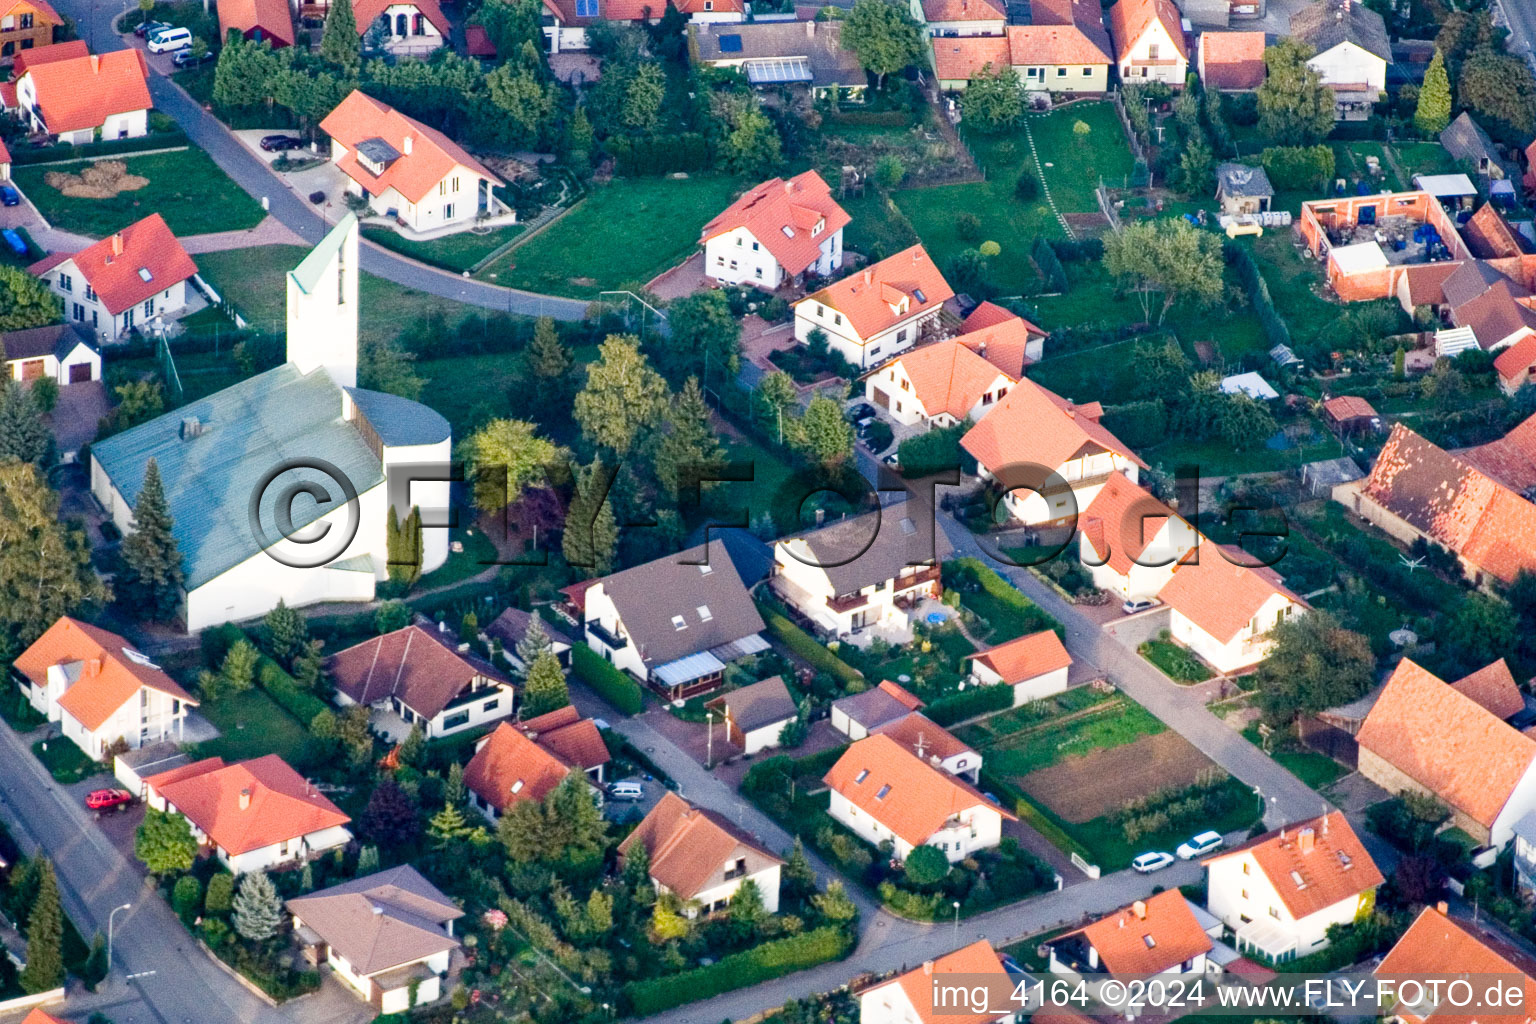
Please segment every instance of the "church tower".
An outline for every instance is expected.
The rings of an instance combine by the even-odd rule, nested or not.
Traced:
[[[348,213],[287,277],[287,360],[305,374],[322,368],[339,387],[355,387],[357,383],[358,349],[358,276],[359,226],[355,215]]]

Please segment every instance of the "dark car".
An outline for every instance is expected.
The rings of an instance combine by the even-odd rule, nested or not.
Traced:
[[[213,58],[214,54],[210,51],[206,51],[200,54],[195,53],[190,49],[186,49],[177,52],[173,58],[173,67],[182,68],[196,66]]]
[[[866,403],[862,403],[849,409],[846,415],[848,420],[856,423],[866,419],[873,418],[876,414],[875,408]]]
[[[304,144],[301,138],[282,134],[264,136],[259,143],[261,149],[268,152],[282,152],[301,148]]]
[[[168,23],[156,21],[143,22],[134,28],[134,35],[140,38],[147,38],[162,29],[173,27]]]
[[[17,189],[7,183],[0,186],[0,203],[7,207],[18,206],[21,201],[21,196]]]

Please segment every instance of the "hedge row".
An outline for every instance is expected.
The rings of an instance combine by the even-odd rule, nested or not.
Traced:
[[[795,654],[819,671],[828,672],[846,686],[864,682],[864,675],[839,658],[814,638],[777,611],[760,605],[759,609],[770,631]]]
[[[1235,269],[1246,291],[1271,346],[1291,344],[1291,336],[1288,326],[1275,309],[1269,290],[1256,261],[1247,247],[1228,240],[1224,245],[1224,255],[1228,264]]]
[[[619,174],[629,176],[653,176],[673,173],[705,170],[712,166],[714,157],[708,139],[700,133],[679,133],[636,137],[621,137],[607,140],[606,147],[615,160]]]
[[[258,684],[276,703],[307,726],[319,712],[328,710],[328,705],[322,700],[304,689],[277,663],[264,655],[258,663],[256,675]]]
[[[183,131],[177,129],[172,131],[125,139],[113,139],[76,145],[63,144],[37,148],[19,148],[11,154],[14,165],[25,165],[113,155],[131,155],[138,152],[188,146],[191,142]]]
[[[983,789],[996,795],[1007,804],[1012,805],[1017,816],[1032,827],[1054,846],[1069,856],[1074,852],[1091,864],[1095,859],[1087,847],[1075,840],[1045,814],[1012,782],[984,766],[980,774],[980,781]]]
[[[1031,255],[1046,283],[1046,291],[1064,295],[1069,289],[1069,282],[1064,268],[1053,245],[1042,235],[1038,235],[1033,245]]]
[[[572,649],[572,667],[577,676],[618,710],[629,715],[639,714],[643,708],[643,694],[637,684],[583,643],[576,643]]]
[[[1264,149],[1260,155],[1260,160],[1273,187],[1281,191],[1318,190],[1327,188],[1335,178],[1336,164],[1334,151],[1326,143],[1308,147],[1272,147]]]
[[[853,946],[853,940],[842,928],[824,926],[805,933],[764,943],[754,948],[726,956],[714,964],[673,975],[628,983],[621,992],[627,1012],[635,1016],[646,1016],[725,992],[753,985],[847,956]]]
[[[924,714],[937,725],[945,726],[981,715],[1010,708],[1013,701],[1013,686],[1004,684],[972,687],[938,700],[924,708]]]

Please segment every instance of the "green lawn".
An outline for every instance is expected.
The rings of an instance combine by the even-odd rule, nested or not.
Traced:
[[[1299,446],[1280,449],[1261,447],[1247,451],[1237,451],[1219,438],[1205,441],[1175,440],[1141,450],[1140,454],[1148,461],[1169,470],[1182,465],[1196,465],[1203,476],[1228,476],[1240,474],[1299,470],[1300,466],[1311,461],[1338,457],[1341,453],[1338,441],[1326,434],[1317,434],[1311,442]]]
[[[484,269],[476,276],[503,285],[581,298],[595,297],[599,292],[643,283],[682,260],[697,246],[701,226],[731,203],[747,184],[738,178],[705,175],[683,179],[661,178],[614,179],[609,185],[594,188],[588,197],[543,232]]]
[[[1304,342],[1314,339],[1332,327],[1344,311],[1340,304],[1324,298],[1318,292],[1323,286],[1323,276],[1319,264],[1302,256],[1292,243],[1290,231],[1267,231],[1262,237],[1245,239],[1240,243],[1250,245],[1264,278],[1276,310],[1286,322],[1295,341]]]
[[[1272,739],[1273,750],[1268,753],[1272,759],[1313,789],[1319,790],[1331,784],[1348,773],[1347,769],[1326,755],[1307,749],[1293,739]],[[1256,723],[1243,730],[1242,735],[1252,743],[1262,749],[1263,743]]]
[[[496,249],[519,235],[525,228],[519,224],[493,229],[483,234],[466,231],[427,241],[410,240],[388,227],[370,226],[363,228],[362,233],[367,239],[408,257],[455,272],[470,270]]]
[[[100,764],[90,758],[72,741],[61,736],[56,736],[50,739],[36,741],[32,747],[34,753],[57,782],[68,785],[104,771]]]
[[[12,171],[16,182],[55,228],[102,238],[155,212],[161,213],[174,234],[181,236],[254,228],[265,216],[258,203],[227,177],[202,150],[192,149],[122,158],[129,173],[149,179],[146,187],[105,199],[68,197],[44,182],[46,173],[56,171],[74,174],[95,161],[80,161],[46,166],[18,166]]]
[[[448,559],[441,567],[423,576],[416,585],[416,591],[459,583],[494,567],[498,554],[495,546],[483,530],[474,527],[466,530],[455,530],[451,539],[462,543],[463,551],[450,553]]]
[[[1134,159],[1112,103],[1096,103],[1076,103],[1045,115],[1030,115],[1027,122],[1056,206],[1063,212],[1093,212],[1098,210],[1095,192],[1101,178],[1108,184],[1123,184],[1133,168]],[[1089,126],[1088,136],[1080,136],[1073,131],[1078,121]]]
[[[261,690],[253,687],[249,690],[205,703],[198,710],[222,733],[219,738],[199,744],[196,751],[198,757],[220,756],[231,762],[277,753],[291,764],[303,761],[308,734],[305,728]]]
[[[1176,682],[1183,684],[1202,682],[1211,678],[1212,672],[1200,659],[1187,649],[1170,641],[1158,639],[1144,642],[1138,649],[1139,653],[1163,673]]]
[[[1027,731],[1013,738],[1001,737],[984,752],[988,769],[1002,775],[1018,778],[1073,756],[1087,754],[1097,749],[1117,747],[1166,730],[1166,726],[1142,706],[1126,698],[1118,698],[1114,703],[1106,702],[1092,714],[1066,722]]]
[[[912,224],[896,202],[879,189],[870,186],[862,196],[851,196],[839,199],[839,203],[851,217],[851,222],[845,229],[844,240],[846,248],[865,255],[877,252],[884,256],[903,250],[920,240]]]

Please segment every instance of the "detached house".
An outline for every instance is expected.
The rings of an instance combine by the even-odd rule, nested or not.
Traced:
[[[1290,35],[1314,48],[1315,54],[1307,63],[1334,93],[1336,120],[1366,120],[1386,87],[1386,65],[1392,62],[1391,43],[1382,16],[1369,8],[1362,0],[1316,0],[1291,14]]]
[[[181,740],[188,709],[200,703],[151,661],[120,636],[95,626],[63,616],[14,660],[11,674],[34,709],[50,721],[60,723],[61,732],[93,760],[106,760],[113,745],[121,744],[133,749],[167,738]]]
[[[1182,28],[1179,8],[1170,0],[1119,0],[1109,11],[1109,28],[1115,47],[1119,75],[1122,82],[1136,84],[1159,82],[1180,90],[1184,86],[1189,64],[1189,55]]]
[[[889,735],[875,734],[853,743],[827,773],[823,780],[831,790],[829,814],[874,847],[890,840],[895,860],[902,861],[918,846],[929,845],[942,851],[951,864],[1000,844],[1003,819],[1016,820],[1015,816],[992,802],[974,787],[929,762]]]
[[[715,812],[694,806],[670,790],[617,847],[620,865],[637,846],[646,852],[650,876],[658,891],[672,892],[688,905],[687,916],[712,913],[725,909],[745,882],[756,885],[768,913],[777,913],[779,904],[780,870],[784,862],[751,836]]]
[[[146,804],[157,810],[178,813],[187,819],[199,843],[209,848],[232,874],[238,875],[291,863],[302,863],[315,854],[342,847],[353,839],[346,825],[352,820],[277,755],[228,765],[217,756],[143,778]]]
[[[1210,969],[1207,958],[1214,948],[1210,937],[1204,930],[1187,900],[1178,889],[1169,889],[1137,901],[1091,923],[1058,936],[1047,943],[1050,953],[1049,966],[1051,973],[1090,976],[1101,974],[1125,975],[1202,974]]]
[[[852,50],[841,46],[841,21],[759,21],[743,24],[710,24],[705,17],[741,23],[743,16],[741,0],[694,0],[685,7],[713,9],[694,14],[687,33],[691,60],[700,66],[738,70],[755,90],[803,90],[816,100],[835,94],[846,101],[861,102],[869,79]]]
[[[951,1005],[935,1006],[937,988],[947,979],[966,988],[984,984],[989,991],[1002,992],[1011,991],[1015,983],[1003,965],[1002,957],[985,938],[858,993],[860,1024],[1002,1024],[1016,1020],[1017,1003],[988,1007],[985,1011],[969,1012]]]
[[[857,368],[866,369],[915,344],[929,323],[937,320],[944,303],[954,296],[953,291],[921,244],[910,248],[837,281],[795,304],[795,339],[804,345],[813,331],[820,331],[833,349]]]
[[[983,755],[921,713],[914,711],[899,719],[877,726],[872,732],[892,739],[920,759],[952,775],[966,777],[974,784],[979,784],[979,773],[983,765]]]
[[[517,646],[521,643],[534,619],[538,617],[542,629],[549,639],[545,649],[554,654],[563,668],[569,669],[572,645],[577,642],[562,629],[541,617],[537,613],[509,607],[483,629],[485,636],[500,647],[501,652],[514,669],[524,673],[531,667],[523,663],[516,653]]]
[[[782,677],[775,676],[738,688],[707,702],[706,707],[721,717],[728,742],[743,748],[745,754],[750,755],[780,745],[782,730],[797,719],[799,710]]]
[[[832,197],[830,188],[816,171],[808,171],[789,180],[775,178],[751,188],[703,228],[700,241],[704,248],[706,276],[728,284],[749,284],[771,292],[784,285],[801,283],[807,276],[827,277],[841,267],[843,260],[843,230],[852,219]]]
[[[914,19],[925,25],[929,35],[937,37],[991,36],[1002,37],[1007,23],[1007,12],[998,0],[912,0],[912,14]]]
[[[158,212],[75,253],[54,253],[28,267],[29,272],[42,279],[63,300],[66,319],[86,327],[105,341],[118,341],[159,317],[175,316],[188,305],[187,282],[197,273],[197,267]]]
[[[148,131],[147,114],[153,105],[147,83],[147,66],[143,51],[128,49],[90,55],[82,41],[40,46],[26,51],[25,63],[16,66],[16,96],[23,118],[31,130],[57,137],[58,142],[78,145],[94,141],[145,136]]]
[[[331,161],[351,179],[348,188],[354,195],[370,197],[379,212],[418,232],[470,224],[483,214],[497,217],[509,211],[492,190],[504,182],[448,137],[356,89],[320,122],[320,128],[331,137]]]
[[[992,409],[1014,384],[1016,380],[955,338],[915,348],[866,377],[866,397],[878,407],[887,410],[895,421],[908,425],[924,423],[941,428],[980,418]]]
[[[1013,67],[1026,89],[1059,93],[1103,93],[1109,89],[1109,70],[1115,63],[1114,46],[1104,26],[1103,10],[1100,0],[1032,0],[1030,7],[1031,25],[1009,25],[1007,31]]]
[[[972,665],[971,678],[976,685],[1007,685],[1013,688],[1013,708],[1066,691],[1072,659],[1055,630],[1044,630],[1017,638],[967,656]]]
[[[55,28],[63,25],[63,19],[46,0],[15,0],[7,5],[0,5],[4,13],[0,15],[0,59],[8,59],[19,53],[52,44]]]
[[[458,645],[455,637],[446,640],[440,624],[434,629],[414,624],[343,650],[327,659],[327,669],[336,686],[336,701],[340,706],[362,705],[402,719],[407,730],[419,726],[428,740],[445,736],[512,715],[517,694],[511,681],[490,664],[468,652],[468,644]]]
[[[1247,566],[1252,557],[1237,548],[1206,543],[1194,548],[1179,564],[1157,596],[1171,609],[1170,628],[1173,637],[1222,673],[1237,672],[1262,662],[1274,644],[1268,634],[1281,622],[1308,609],[1307,602],[1284,586],[1281,576],[1268,566]]]
[[[1513,987],[1522,997],[1509,1014],[1478,1012],[1475,1019],[1510,1024],[1525,1016],[1529,1007],[1536,1004],[1536,958],[1492,927],[1450,917],[1445,902],[1432,907],[1425,907],[1379,964],[1374,973],[1388,978],[1404,976],[1426,978],[1450,976],[1500,975],[1503,988]],[[1470,1019],[1474,1016],[1447,1000],[1435,1005],[1428,1001],[1412,1006],[1399,1001],[1387,1019],[1395,1024],[1449,1024]]]
[[[1265,80],[1266,70],[1263,57],[1266,46],[1265,32],[1260,31],[1207,31],[1200,33],[1197,50],[1197,70],[1202,83],[1207,90],[1240,92],[1256,90]]]
[[[1113,473],[1078,519],[1080,558],[1098,588],[1114,594],[1124,602],[1154,598],[1171,579],[1179,562],[1200,540],[1193,526],[1154,496],[1119,473]]]
[[[237,31],[245,39],[256,42],[266,41],[275,49],[293,45],[295,37],[292,12],[287,0],[222,0],[217,9],[221,39],[227,39],[229,31]]]
[[[356,27],[363,40],[377,39],[381,48],[393,56],[425,56],[448,44],[451,33],[451,24],[436,0],[350,0],[353,4]]]
[[[595,721],[582,718],[572,705],[514,725],[505,722],[475,744],[475,753],[464,772],[471,805],[493,823],[512,805],[523,800],[543,801],[571,772],[581,771],[594,786],[602,784],[604,767],[611,758]]]
[[[1374,905],[1375,889],[1385,881],[1343,813],[1335,811],[1316,819],[1281,828],[1207,859],[1207,909],[1235,932],[1238,952],[1255,951],[1274,963],[1285,963],[1317,951],[1328,945],[1327,929],[1334,924],[1349,924]]]

